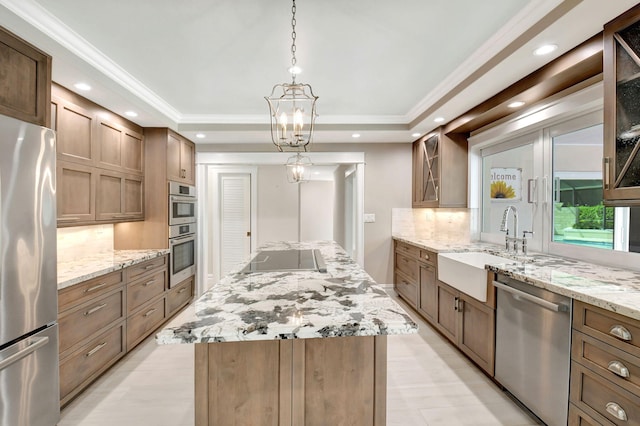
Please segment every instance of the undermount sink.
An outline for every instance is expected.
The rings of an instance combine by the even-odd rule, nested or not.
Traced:
[[[485,268],[485,264],[509,262],[509,259],[483,252],[463,252],[459,253],[438,253],[438,279],[462,292],[467,294],[482,302],[486,302],[487,298],[488,271]]]

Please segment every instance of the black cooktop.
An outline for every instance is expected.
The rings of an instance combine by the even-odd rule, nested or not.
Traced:
[[[261,251],[239,272],[244,274],[258,272],[289,271],[314,271],[327,272],[323,260],[320,254],[319,250],[305,249],[305,250],[290,249],[286,250],[279,250]]]

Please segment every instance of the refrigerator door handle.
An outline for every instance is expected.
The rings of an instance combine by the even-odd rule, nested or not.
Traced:
[[[16,362],[26,357],[48,343],[49,341],[49,337],[45,336],[33,340],[27,347],[12,355],[1,361],[0,362],[0,372]]]

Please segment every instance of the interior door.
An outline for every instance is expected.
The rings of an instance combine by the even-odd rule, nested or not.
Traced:
[[[247,173],[222,173],[219,178],[220,234],[220,248],[219,252],[220,260],[220,277],[224,277],[230,271],[248,258],[251,252],[251,175]]]

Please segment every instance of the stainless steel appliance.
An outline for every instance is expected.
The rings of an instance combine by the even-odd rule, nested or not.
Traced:
[[[195,190],[195,187],[189,185],[185,185],[177,182],[169,182],[169,225],[176,225],[196,222],[197,202]]]
[[[0,115],[0,355],[0,426],[54,426],[59,419],[58,334],[57,325],[56,203],[55,133],[51,130]]]
[[[287,250],[267,250],[259,252],[239,273],[247,274],[257,272],[290,271],[311,271],[326,272],[326,265],[319,250],[315,249],[305,249],[301,250],[295,249]]]
[[[571,299],[501,275],[493,283],[497,288],[495,379],[544,422],[551,426],[567,424],[569,384],[571,332]]]
[[[170,264],[170,272],[169,287],[173,287],[196,273],[196,223],[179,225],[172,225],[169,232]]]

